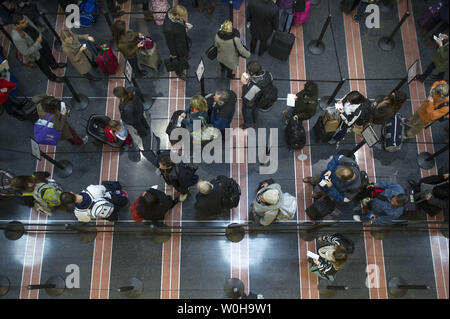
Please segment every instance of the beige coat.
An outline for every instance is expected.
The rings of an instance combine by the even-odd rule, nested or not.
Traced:
[[[63,43],[62,48],[64,53],[75,68],[80,74],[84,74],[88,73],[91,69],[91,65],[86,55],[92,60],[92,56],[90,51],[88,49],[84,50],[85,54],[78,49],[82,46],[80,42],[80,47],[76,48],[76,46],[68,45]],[[76,34],[73,34],[73,43],[78,43],[82,40],[88,40],[88,34],[84,34],[80,35]]]
[[[51,121],[54,125],[54,128],[61,131],[61,136],[60,140],[65,140],[73,138],[73,136],[70,131],[69,126],[66,115],[63,115],[59,112],[53,116],[51,120]],[[44,94],[40,94],[35,96],[33,96],[32,101],[37,104],[37,109],[38,115],[40,119],[44,119],[47,113],[44,111],[40,102],[46,96],[45,92]]]
[[[236,68],[239,63],[239,55],[236,49],[238,50],[240,54],[246,58],[250,57],[251,53],[245,49],[238,37],[233,37],[229,39],[224,39],[217,34],[216,35],[214,45],[218,51],[217,57],[217,61],[223,64],[228,68],[232,70]]]

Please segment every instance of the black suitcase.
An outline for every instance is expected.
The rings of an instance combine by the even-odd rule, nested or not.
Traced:
[[[335,208],[335,204],[333,200],[328,196],[324,196],[318,200],[314,201],[314,203],[306,209],[306,214],[313,220],[319,220],[333,212]]]
[[[168,125],[166,129],[166,134],[168,134],[169,141],[173,144],[177,143],[180,140],[172,140],[170,139],[170,135],[173,129],[177,128],[177,124],[179,117],[184,111],[182,110],[176,110],[172,115]]]
[[[382,129],[382,133],[384,144],[383,142],[384,149],[388,152],[395,152],[400,151],[403,143],[404,135],[404,126],[403,122],[404,120],[400,114],[396,114],[389,119],[385,124]]]
[[[334,133],[335,132],[331,132],[327,133],[323,124],[322,116],[319,116],[316,123],[313,128],[314,135],[315,139],[316,142],[323,143],[327,143],[333,137]]]
[[[304,146],[306,143],[306,135],[305,130],[302,125],[302,122],[298,120],[296,121],[293,119],[289,119],[288,122],[287,126],[285,128],[285,135],[288,149],[291,150],[301,150]]]
[[[273,37],[269,51],[269,55],[283,61],[285,61],[289,58],[290,52],[292,48],[295,41],[295,36],[287,32],[283,32],[277,31]]]

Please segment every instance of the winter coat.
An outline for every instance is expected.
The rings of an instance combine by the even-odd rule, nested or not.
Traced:
[[[446,43],[446,44],[438,48],[437,52],[435,54],[432,59],[435,65],[438,72],[445,72],[448,70],[449,66],[449,42]]]
[[[279,11],[277,6],[270,0],[250,0],[246,10],[247,14],[247,22],[250,22],[250,30],[252,38],[260,40],[267,40],[271,35],[274,30],[277,30],[279,23]]]
[[[304,89],[297,93],[297,98],[293,112],[293,116],[297,115],[300,121],[307,120],[311,118],[315,115],[317,109],[318,103],[317,98],[318,100],[318,87],[316,83],[312,82],[308,82]]]
[[[134,126],[139,124],[142,120],[143,119],[145,119],[144,114],[144,108],[142,103],[137,95],[135,95],[134,100],[126,103],[127,104],[120,103],[119,106],[119,110],[121,118],[122,119],[124,123]],[[129,91],[134,91],[131,89],[129,89]]]
[[[251,76],[247,84],[242,85],[242,96],[244,103],[246,103],[246,99],[244,99],[244,98],[247,93],[251,88],[253,85],[257,85],[262,91],[262,88],[267,87],[273,80],[272,74],[271,73],[267,71],[262,71],[264,72],[260,75],[256,76]],[[254,106],[259,107],[258,103]]]
[[[323,235],[321,239],[329,244],[318,249],[319,259],[319,264],[315,265],[318,271],[324,278],[329,279],[336,274],[337,270],[335,264],[334,266],[335,261],[333,255],[332,255],[336,249],[337,246],[344,246],[344,245],[340,238],[332,235]]]
[[[374,213],[376,216],[373,223],[375,225],[391,225],[393,219],[398,219],[402,215],[404,210],[404,206],[400,206],[396,207],[392,206],[390,202],[393,197],[399,194],[405,194],[405,191],[403,187],[395,183],[388,181],[382,182],[375,183],[375,187],[384,189],[384,191],[379,194],[385,197],[389,201],[385,201],[378,198],[374,198],[369,205],[370,212]],[[367,216],[366,216],[360,220],[364,222],[369,220]]]
[[[201,193],[197,193],[196,198],[195,208],[199,211],[204,212],[211,216],[219,215],[224,209],[222,205],[222,200],[225,195],[225,191],[222,184],[216,180],[212,180],[211,183],[213,186],[212,192],[206,195]]]
[[[436,95],[432,95],[433,101],[430,101],[426,98],[422,103],[421,107],[416,111],[418,114],[421,120],[428,123],[432,123],[445,115],[449,113],[449,106],[445,106],[437,109],[438,106],[445,102],[449,103],[449,97],[447,97]],[[446,81],[438,81],[433,83],[432,89],[436,87],[441,84],[446,84]]]
[[[262,188],[257,192],[256,197],[252,204],[252,212],[254,212],[261,217],[259,221],[261,225],[266,226],[270,224],[275,220],[279,221],[292,219],[295,214],[296,210],[296,200],[294,205],[286,205],[285,197],[290,197],[291,200],[293,196],[287,193],[282,193],[281,186],[275,183]],[[264,192],[269,189],[275,189],[278,193],[278,200],[276,204],[271,205],[261,202],[260,197]]]
[[[27,34],[25,32],[21,32],[23,36],[13,27],[11,32],[11,36],[15,46],[16,46],[17,50],[21,53],[23,57],[22,62],[25,64],[29,63],[33,63],[40,59],[40,54],[39,50],[43,47],[37,40],[35,41]],[[39,33],[36,27],[29,19],[25,17],[28,21],[30,27],[34,28]]]
[[[77,46],[68,45],[63,42],[62,49],[64,53],[75,68],[80,74],[85,74],[89,72],[92,68],[91,64],[88,59],[88,58],[92,60],[92,55],[90,51],[86,49],[87,50],[80,51],[81,46],[80,40],[88,40],[88,34],[84,34],[80,35],[72,33],[73,40],[73,44],[79,43],[80,45],[77,49]]]
[[[194,185],[198,182],[199,178],[192,169],[194,165],[190,164],[186,164],[182,162],[174,165],[171,170],[161,173],[161,177],[164,179],[167,184],[173,186],[179,193],[184,194],[189,192],[188,188]],[[160,153],[156,160],[159,166],[160,159],[167,154],[163,153]]]
[[[211,109],[210,123],[216,128],[220,130],[223,130],[230,127],[235,111],[235,106],[237,101],[237,97],[233,90],[229,90],[230,96],[229,101],[228,101],[222,105],[220,105],[217,103],[214,104]]]
[[[219,32],[215,35],[214,46],[217,47],[217,61],[221,63],[231,70],[235,69],[239,65],[239,53],[245,57],[246,58],[250,57],[251,53],[245,49],[240,40],[239,30],[233,28],[233,32],[230,34]],[[236,52],[236,48],[240,52]]]
[[[105,186],[101,185],[90,185],[84,190],[79,194],[83,197],[83,201],[81,203],[75,204],[75,208],[74,213],[78,220],[84,222],[89,222],[92,217],[88,209],[91,205],[92,201],[107,196],[107,190]]]
[[[61,131],[61,135],[60,140],[66,140],[74,138],[70,130],[70,126],[67,119],[67,115],[62,115],[59,111],[52,117],[51,121],[54,125],[54,128],[60,131]],[[37,104],[37,109],[38,115],[40,119],[44,119],[47,114],[43,109],[43,108],[40,102],[41,102],[43,98],[48,95],[44,94],[37,95],[32,98],[32,101]]]
[[[171,14],[166,14],[165,20],[163,26],[163,31],[170,55],[180,57],[188,57],[190,40],[187,35],[185,25],[177,22],[169,16]]]
[[[139,50],[138,45],[137,47],[139,40],[139,33],[134,31],[128,30],[125,35],[121,36],[118,41],[117,46],[118,50],[122,53],[125,58],[129,60],[130,59],[136,58]]]
[[[150,220],[155,222],[159,220],[163,220],[166,213],[170,210],[173,205],[173,201],[171,197],[166,195],[165,193],[161,191],[156,189],[150,188],[145,192],[155,195],[159,201],[154,206],[150,207],[143,205],[142,195],[137,199],[135,203],[130,206],[130,209],[136,210],[142,219],[136,221]]]
[[[344,202],[344,198],[353,199],[360,191],[362,186],[360,170],[356,161],[351,158],[346,157],[342,155],[335,155],[332,159],[328,164],[326,169],[321,173],[320,180],[324,179],[324,175],[327,171],[331,171],[330,181],[334,184],[330,187],[320,187],[320,189],[327,193],[335,200],[339,202]],[[336,170],[341,166],[346,166],[351,168],[357,176],[353,180],[345,182],[336,176]]]

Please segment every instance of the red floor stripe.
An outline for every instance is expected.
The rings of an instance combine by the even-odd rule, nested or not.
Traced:
[[[436,231],[430,230],[430,242],[432,253],[434,269],[436,289],[438,299],[449,299],[449,285],[448,240],[440,232]],[[405,58],[406,68],[408,68],[415,60],[420,59],[420,55],[413,11],[411,11],[411,17],[408,18],[401,28]],[[426,98],[426,94],[424,84],[418,81],[413,81],[409,86],[412,103],[412,111],[415,112],[420,106],[422,101]],[[432,153],[434,152],[431,128],[429,128],[417,135],[417,148],[419,153],[426,151]],[[399,16],[403,16],[407,9],[409,3],[409,8],[413,8],[410,0],[397,0]],[[421,170],[421,176],[425,177],[438,174],[435,166],[431,170]],[[442,212],[434,217],[428,217],[428,221],[440,221],[444,219]],[[428,144],[423,144],[425,142]]]
[[[346,41],[347,55],[349,70],[349,78],[363,78],[365,77],[362,47],[359,24],[352,20],[352,14],[344,14],[344,20]],[[388,299],[387,295],[385,269],[382,241],[374,239],[369,232],[364,232],[367,265],[375,265],[379,271],[378,285],[369,286],[369,294],[371,299]],[[365,146],[355,154],[360,167],[364,169],[370,176],[376,176],[375,172],[375,168],[372,150]],[[357,90],[367,97],[366,85],[365,81],[350,81],[350,86],[351,90]],[[358,144],[361,138],[357,137],[356,141]]]
[[[41,283],[41,273],[45,241],[45,232],[34,232],[27,234],[27,238],[23,268],[20,294],[19,299],[38,299],[39,295],[39,290],[29,290],[25,287],[32,284],[35,285]],[[47,94],[60,99],[62,95],[63,84],[50,81],[47,81]],[[47,217],[31,209],[29,221],[31,223],[47,223]],[[52,176],[53,172],[53,165],[45,160],[43,159],[37,162],[36,169],[37,171],[42,170],[48,171]],[[58,33],[64,28],[64,15],[58,15],[55,28]],[[41,150],[48,153],[51,158],[55,159],[55,147],[51,146],[45,146],[41,145]],[[57,62],[66,62],[66,57],[64,54],[53,49],[53,54]],[[59,76],[63,76],[66,69],[58,69],[52,71]],[[9,53],[9,43],[8,48],[5,54]],[[38,229],[37,227],[33,229]]]

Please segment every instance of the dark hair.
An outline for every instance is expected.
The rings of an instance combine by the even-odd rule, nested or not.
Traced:
[[[119,98],[122,104],[125,104],[135,99],[135,97],[134,93],[128,90],[124,87],[123,86],[119,86],[114,88],[113,93],[115,96]]]
[[[335,260],[333,263],[333,267],[337,270],[338,270],[343,267],[343,266],[347,260],[347,252],[344,246],[336,246],[335,249],[334,253],[333,251],[333,256]]]
[[[60,101],[51,96],[45,96],[41,101],[41,105],[43,110],[47,113],[49,113],[53,114],[57,113],[60,107]]]
[[[352,91],[346,95],[342,102],[345,104],[347,102],[351,103],[352,104],[360,104],[364,102],[365,100],[365,98],[360,92],[356,91]]]
[[[117,47],[120,37],[125,34],[126,30],[126,25],[124,21],[122,20],[117,20],[112,24],[111,29],[113,37],[113,42]]]
[[[403,206],[409,202],[409,196],[405,194],[399,194],[395,196],[394,196],[397,202],[400,206]]]
[[[149,189],[150,190],[147,190],[145,195],[141,198],[143,204],[148,207],[153,206],[159,201],[157,196]]]
[[[24,17],[24,15],[18,13],[14,13],[16,14],[13,14],[12,19],[13,24],[16,25],[20,24],[21,20],[22,21]]]
[[[167,167],[172,167],[174,164],[171,159],[170,156],[171,155],[165,155],[167,156],[163,156],[160,160],[159,163]]]
[[[23,175],[18,175],[20,176],[15,176],[11,181],[9,185],[12,189],[19,190],[23,192],[32,192],[34,189],[36,182],[33,176]],[[32,184],[34,185],[30,187],[28,184]]]
[[[74,204],[76,200],[76,196],[73,194],[69,192],[62,192],[60,196],[60,201],[62,205],[67,205]]]
[[[262,74],[262,68],[261,64],[257,61],[250,61],[247,65],[247,69],[250,75],[253,76],[257,76]]]
[[[316,98],[318,97],[318,87],[316,83],[312,81],[307,81],[305,84],[304,88],[304,92],[307,97]]]

